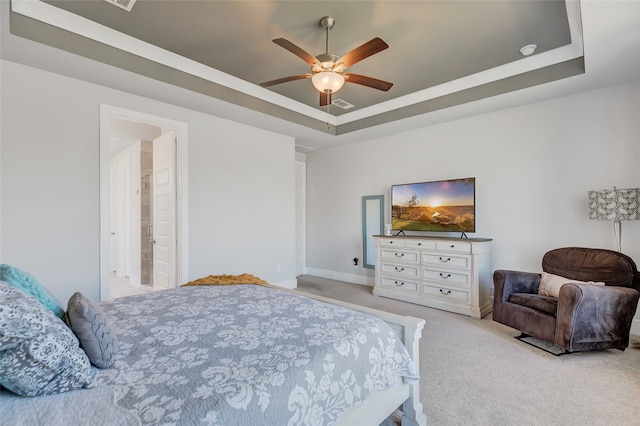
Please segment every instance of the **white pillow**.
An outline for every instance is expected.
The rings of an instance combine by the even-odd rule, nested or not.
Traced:
[[[596,285],[600,286],[604,286],[606,284],[603,282],[595,282],[591,281],[587,282],[575,280],[552,274],[543,272],[538,290],[538,294],[546,296],[559,297],[559,293],[561,286],[567,283],[574,283]]]

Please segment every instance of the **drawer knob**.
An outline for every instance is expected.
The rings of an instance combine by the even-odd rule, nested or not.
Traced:
[[[393,241],[389,241],[389,244],[393,244]]]
[[[403,266],[402,268],[394,267],[396,271],[400,272],[404,271],[404,270]]]
[[[396,257],[403,257],[404,255],[404,253],[399,253],[401,254],[395,253],[394,253]]]
[[[440,277],[446,279],[452,276],[451,275],[451,274],[444,275],[443,273],[439,273]]]
[[[449,248],[455,248],[455,245],[453,244],[449,246],[451,247]]]
[[[404,282],[397,283],[399,282],[395,281],[395,283],[397,286],[401,286],[405,284]]]
[[[439,258],[441,262],[445,263],[451,260],[451,258],[444,259],[441,257]]]
[[[444,292],[443,289],[440,289],[440,292],[444,295],[449,295],[451,292],[451,290],[447,290],[447,292]]]
[[[420,246],[421,246],[421,245],[420,241],[417,245]]]

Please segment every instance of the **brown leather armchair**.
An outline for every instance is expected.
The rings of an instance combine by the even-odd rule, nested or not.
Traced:
[[[640,275],[633,260],[622,253],[601,249],[568,247],[552,250],[546,253],[542,260],[542,271],[574,280],[604,282],[604,286],[573,283],[561,285],[558,298],[537,294],[542,274],[503,270],[495,270],[494,278],[493,320],[514,328],[525,334],[553,343],[569,352],[614,348],[623,350],[628,346],[630,329],[640,296]]]

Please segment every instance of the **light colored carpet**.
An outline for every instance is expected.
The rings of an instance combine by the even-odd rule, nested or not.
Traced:
[[[426,319],[426,324],[420,346],[421,397],[429,425],[640,425],[640,349],[630,347],[624,352],[616,350],[577,353],[555,356],[515,339],[517,331],[493,321],[490,315],[480,320],[387,298],[372,296],[372,287],[346,283],[312,276],[300,276],[298,280],[298,290],[386,311]]]

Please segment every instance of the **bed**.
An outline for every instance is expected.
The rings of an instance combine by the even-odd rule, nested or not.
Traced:
[[[20,397],[4,389],[0,392],[0,403],[3,421],[13,425],[100,424],[149,425],[181,424],[240,425],[378,425],[397,410],[401,409],[403,425],[426,425],[419,393],[419,360],[418,345],[425,320],[392,314],[329,299],[268,286],[244,285],[184,287],[97,303],[118,341],[117,350],[111,369],[91,367],[91,381],[84,388],[45,396]]]

